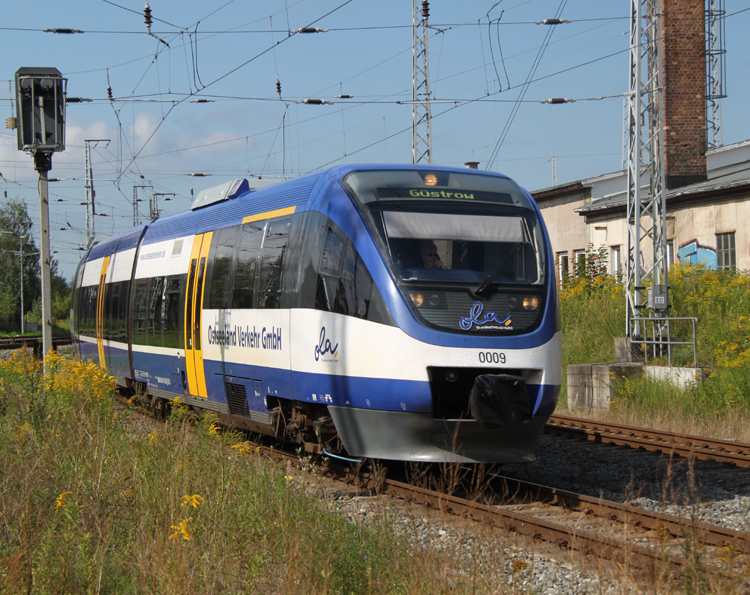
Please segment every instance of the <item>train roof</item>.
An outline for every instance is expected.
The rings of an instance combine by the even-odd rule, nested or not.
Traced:
[[[254,189],[250,188],[247,180],[235,180],[201,191],[189,210],[183,211],[160,218],[146,226],[142,226],[120,235],[103,240],[92,247],[86,259],[90,260],[135,247],[142,236],[144,245],[192,234],[201,233],[234,224],[254,215],[294,208],[294,213],[306,210],[315,185],[339,182],[348,174],[355,171],[396,170],[421,170],[450,171],[507,178],[502,174],[456,167],[447,167],[417,164],[347,164],[335,166],[323,171]]]

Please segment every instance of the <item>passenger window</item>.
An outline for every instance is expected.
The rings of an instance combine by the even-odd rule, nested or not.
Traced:
[[[81,320],[81,333],[85,336],[96,336],[96,311],[98,292],[98,285],[86,286],[83,291],[81,309],[82,313]]]
[[[331,227],[328,226],[326,238],[320,264],[319,271],[327,275],[338,277],[341,266],[341,262],[344,244],[344,241],[335,233]]]
[[[219,231],[215,236],[212,252],[213,257],[211,265],[210,282],[210,291],[207,304],[209,309],[226,309],[231,307],[230,298],[230,290],[232,274],[232,270],[238,227],[230,227]]]
[[[269,222],[261,253],[261,263],[258,308],[278,308],[281,286],[281,278],[284,253],[287,248],[290,219],[279,221]]]
[[[148,289],[149,279],[138,279],[135,286],[133,304],[132,343],[145,345],[147,336],[147,317]]]
[[[164,347],[180,348],[184,347],[182,335],[182,329],[179,323],[181,310],[180,305],[180,300],[184,276],[173,276],[167,278],[165,292],[165,297],[162,306],[162,315],[163,341]]]
[[[162,306],[165,277],[158,277],[152,279],[148,312],[148,330],[147,328],[148,339],[147,344],[154,346],[162,346],[162,340],[161,334],[162,328]]]
[[[121,285],[118,281],[108,285],[105,290],[105,299],[109,293],[109,300],[105,300],[105,323],[104,327],[105,331],[105,339],[116,340],[120,340],[119,308]]]
[[[242,233],[239,245],[232,296],[232,308],[253,308],[253,293],[255,278],[257,258],[263,236],[264,226],[256,222],[251,222],[242,226]]]
[[[351,242],[347,242],[343,254],[341,271],[338,279],[321,271],[318,280],[316,293],[315,308],[321,310],[352,316],[364,319],[368,316],[373,284],[372,278],[364,263]]]

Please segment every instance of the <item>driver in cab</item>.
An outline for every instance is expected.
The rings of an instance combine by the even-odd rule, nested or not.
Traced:
[[[424,268],[431,269],[446,269],[445,265],[440,258],[435,243],[430,241],[424,241],[421,243],[420,252],[422,261]]]

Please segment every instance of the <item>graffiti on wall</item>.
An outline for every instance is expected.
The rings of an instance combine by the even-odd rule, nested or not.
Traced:
[[[717,258],[715,248],[704,246],[699,243],[694,239],[681,245],[678,250],[677,255],[680,261],[692,264],[701,264],[712,269],[716,269],[717,265]]]

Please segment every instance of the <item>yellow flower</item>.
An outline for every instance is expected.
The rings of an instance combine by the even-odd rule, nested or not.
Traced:
[[[169,539],[176,539],[180,537],[187,541],[191,539],[192,528],[188,527],[188,524],[192,517],[188,517],[187,519],[180,521],[178,525],[174,525],[169,528],[175,530],[173,534],[170,535]]]
[[[218,435],[219,433],[220,426],[215,422],[214,422],[209,426],[208,431],[207,430],[208,435]]]
[[[519,560],[514,560],[513,563],[513,572],[518,572],[527,568],[530,564],[527,562]]]
[[[190,505],[194,507],[194,508],[198,508],[202,503],[203,497],[197,494],[191,495],[193,496],[187,495],[183,496],[183,501],[180,506],[183,507]]]
[[[66,504],[66,496],[73,493],[69,491],[67,491],[62,493],[56,498],[55,505],[55,509],[59,509],[64,507]]]

